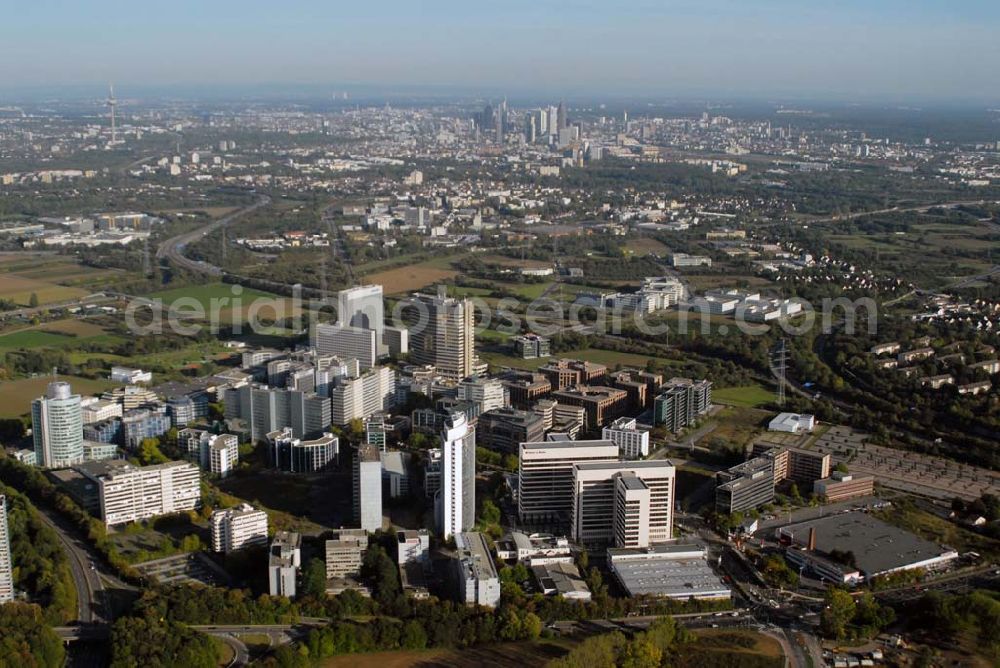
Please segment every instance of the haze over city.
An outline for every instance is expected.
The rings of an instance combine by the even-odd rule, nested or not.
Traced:
[[[1000,8],[989,0],[944,1],[817,2],[712,0],[708,2],[509,2],[501,3],[423,2],[344,3],[338,2],[213,2],[131,3],[100,0],[86,3],[36,2],[9,7],[0,26],[0,89],[26,91],[116,82],[145,89],[222,86],[245,93],[264,86],[355,85],[411,90],[535,93],[580,96],[628,95],[943,102],[995,102],[1000,88],[1000,49],[996,36],[1000,23]]]

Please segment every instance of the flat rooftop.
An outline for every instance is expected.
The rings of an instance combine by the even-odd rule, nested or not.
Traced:
[[[630,596],[648,595],[682,599],[693,598],[728,598],[731,594],[730,590],[712,570],[704,557],[684,558],[663,554],[639,560],[617,561],[613,563],[613,569],[620,583]]]
[[[656,469],[674,467],[673,463],[668,459],[661,459],[659,460],[623,461],[612,461],[582,462],[574,464],[575,467],[584,470],[607,470],[605,469],[628,471],[647,469]]]
[[[810,529],[816,529],[816,551],[827,554],[832,551],[853,552],[859,570],[867,577],[890,571],[912,567],[931,560],[947,558],[955,551],[887,523],[869,514],[857,512],[839,514],[781,527],[779,531],[792,534],[796,542],[803,544],[807,543]]]

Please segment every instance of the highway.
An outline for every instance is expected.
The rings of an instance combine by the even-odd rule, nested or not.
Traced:
[[[936,208],[953,208],[965,205],[977,205],[986,203],[990,200],[980,199],[978,200],[964,200],[918,205],[901,208],[897,206],[877,210],[857,212],[846,214],[800,221],[803,224],[809,225],[839,222],[875,215],[890,213],[923,213]]]
[[[92,563],[96,566],[97,558],[86,543],[67,531],[64,520],[38,506],[39,517],[56,532],[68,558],[77,593],[78,607],[78,621],[84,624],[92,624],[101,622],[108,618],[105,604],[104,585],[98,572],[90,567]]]
[[[206,274],[213,276],[220,276],[224,273],[222,269],[214,265],[200,261],[193,260],[184,256],[184,250],[188,245],[250,213],[270,204],[271,198],[265,195],[259,195],[257,201],[253,204],[212,222],[195,230],[178,235],[164,241],[159,245],[156,255],[157,260],[168,259],[176,265],[192,272]]]

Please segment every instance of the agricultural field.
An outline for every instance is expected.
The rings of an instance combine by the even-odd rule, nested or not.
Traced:
[[[492,254],[490,255],[482,255],[478,257],[483,263],[511,267],[538,269],[552,267],[553,263],[550,261],[514,258],[503,255]]]
[[[31,349],[48,347],[53,348],[60,348],[74,346],[85,343],[90,344],[113,344],[121,341],[120,337],[110,333],[99,325],[85,320],[67,319],[24,328],[0,334],[0,350]]]
[[[77,264],[72,257],[43,253],[5,253],[0,256],[0,299],[10,300],[22,306],[28,306],[34,293],[40,305],[55,304],[80,298],[101,290],[102,286],[113,280],[118,280],[128,274],[117,270],[88,267]]]
[[[641,256],[653,254],[658,255],[665,255],[670,253],[670,249],[661,242],[654,238],[648,237],[637,237],[629,240],[625,245],[625,250],[636,256]]]
[[[31,401],[44,394],[48,384],[54,380],[69,382],[74,392],[83,395],[100,393],[116,385],[109,380],[103,379],[91,379],[79,377],[61,375],[56,378],[45,376],[0,382],[0,418],[18,417],[29,412]]]
[[[364,279],[366,283],[382,284],[385,295],[389,295],[410,293],[433,285],[437,283],[457,276],[459,272],[453,269],[441,266],[440,261],[429,261],[413,265],[384,270],[376,273],[365,275]]]

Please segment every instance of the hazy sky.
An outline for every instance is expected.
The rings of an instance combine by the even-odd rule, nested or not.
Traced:
[[[442,1],[244,0],[0,0],[0,88],[115,83],[124,91],[130,85],[310,83],[314,84],[443,85],[490,92],[617,93],[673,96],[808,97],[965,100],[1000,99],[1000,0],[672,0],[629,2],[625,0],[487,0]]]

